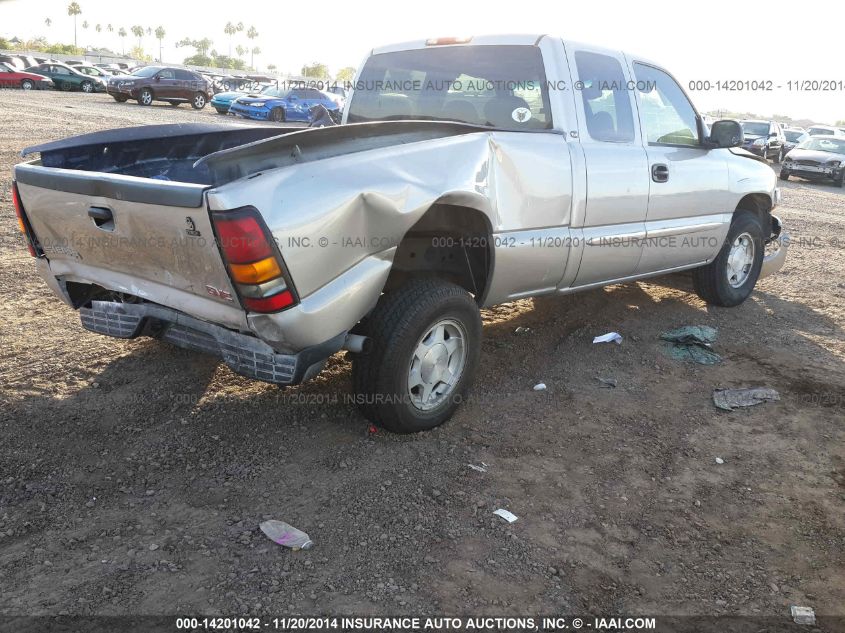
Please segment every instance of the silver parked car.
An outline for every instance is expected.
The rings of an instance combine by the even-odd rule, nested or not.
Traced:
[[[772,212],[779,200],[775,174],[757,158],[739,148],[744,136],[737,121],[716,121],[705,135],[700,114],[672,75],[652,62],[614,50],[534,35],[431,40],[374,49],[355,79],[341,125],[290,131],[272,127],[223,127],[207,124],[131,128],[94,133],[30,148],[40,159],[15,166],[15,204],[38,271],[57,295],[80,312],[84,328],[116,337],[154,336],[183,347],[218,354],[235,372],[288,386],[318,375],[329,356],[345,348],[352,354],[355,401],[369,419],[400,433],[429,429],[450,418],[469,388],[481,356],[480,308],[531,296],[561,294],[690,269],[697,294],[710,304],[735,307],[750,296],[758,279],[784,263],[785,246],[765,257],[765,246],[776,241],[782,227]]]

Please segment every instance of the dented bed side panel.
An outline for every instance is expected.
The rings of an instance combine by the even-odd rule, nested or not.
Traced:
[[[261,212],[276,239],[300,296],[306,297],[368,257],[397,246],[407,231],[438,201],[471,208],[485,214],[493,231],[496,254],[517,245],[506,236],[519,234],[523,249],[531,245],[531,238],[568,234],[572,203],[572,182],[569,146],[562,134],[475,131],[454,136],[400,144],[308,161],[308,147],[300,148],[303,159],[284,168],[259,172],[208,191],[210,210],[232,209],[252,205]],[[487,295],[487,304],[554,286],[563,276],[569,250],[560,239],[557,248],[533,248],[517,267],[494,267],[493,295]],[[349,315],[353,323],[363,315]]]

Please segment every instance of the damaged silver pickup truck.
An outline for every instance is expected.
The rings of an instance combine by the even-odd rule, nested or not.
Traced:
[[[399,433],[429,429],[450,418],[469,387],[479,361],[481,326],[479,308],[535,295],[562,294],[691,268],[697,294],[712,305],[734,306],[746,300],[760,277],[781,267],[787,251],[783,245],[767,257],[763,249],[779,243],[780,223],[772,213],[780,195],[772,169],[740,148],[743,131],[735,121],[717,121],[708,135],[693,104],[668,71],[638,57],[546,36],[505,36],[413,42],[374,50],[360,69],[341,126],[290,131],[274,127],[226,127],[202,124],[129,128],[85,135],[24,150],[41,158],[15,166],[14,198],[20,224],[40,273],[54,292],[80,313],[84,328],[123,339],[149,335],[191,349],[217,354],[237,373],[284,386],[317,376],[329,356],[344,349],[351,353],[355,400],[367,418]]]

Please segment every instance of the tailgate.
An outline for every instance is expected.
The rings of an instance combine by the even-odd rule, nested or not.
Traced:
[[[14,169],[23,206],[54,275],[72,281],[97,284],[108,289],[127,293],[239,329],[247,329],[246,321],[216,243],[205,201],[205,185],[173,182],[93,172],[48,168],[33,164],[20,164]]]

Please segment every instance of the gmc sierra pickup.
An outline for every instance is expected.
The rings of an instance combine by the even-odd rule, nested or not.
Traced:
[[[741,148],[744,133],[736,121],[716,121],[708,134],[693,104],[669,72],[639,57],[542,35],[435,39],[374,49],[360,68],[341,125],[292,131],[271,127],[227,127],[200,124],[119,129],[75,137],[24,150],[41,158],[16,165],[13,196],[21,227],[38,270],[54,293],[79,312],[84,328],[115,337],[153,336],[190,349],[218,354],[236,373],[285,386],[315,377],[329,356],[345,348],[351,354],[355,399],[367,418],[399,433],[429,429],[450,418],[469,387],[479,361],[481,326],[479,308],[535,295],[562,294],[690,268],[697,294],[711,305],[736,306],[751,294],[758,278],[781,267],[787,252],[773,210],[780,199],[773,170]]]

